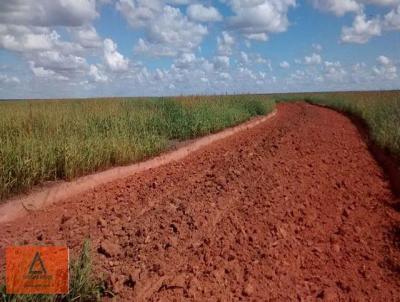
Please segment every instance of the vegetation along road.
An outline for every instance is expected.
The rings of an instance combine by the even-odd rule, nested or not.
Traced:
[[[112,182],[0,226],[0,259],[3,259],[4,247],[11,244],[68,244],[76,257],[84,240],[89,238],[95,276],[104,277],[105,285],[99,290],[110,296],[112,291],[121,301],[229,301],[234,300],[271,301],[398,301],[400,289],[400,262],[399,235],[400,216],[398,202],[382,169],[374,159],[354,124],[345,116],[333,110],[304,103],[278,103],[276,116],[252,128],[235,134],[194,152],[182,160],[174,162]],[[86,286],[88,297],[95,291],[94,287]]]

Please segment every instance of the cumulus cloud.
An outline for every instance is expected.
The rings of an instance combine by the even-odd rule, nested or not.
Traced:
[[[226,56],[218,56],[214,58],[214,66],[215,70],[225,70],[229,68],[230,64],[230,58]]]
[[[51,31],[46,28],[31,28],[26,26],[12,25],[8,25],[0,24],[0,47],[11,50],[19,52],[37,50],[47,50],[52,48],[59,41],[59,36],[56,31]]]
[[[101,47],[103,43],[96,30],[92,25],[87,25],[87,26],[76,28],[71,29],[71,32],[76,41],[80,45],[85,48],[97,48]]]
[[[362,7],[358,1],[354,0],[311,0],[312,3],[314,7],[323,11],[331,12],[338,16],[342,16],[347,13],[350,12],[359,12],[362,8]]]
[[[163,7],[163,3],[158,0],[119,0],[116,4],[116,8],[125,18],[131,26],[135,28],[148,25],[147,24],[151,21],[155,19],[162,11]]]
[[[264,42],[268,40],[268,35],[265,33],[253,33],[249,34],[245,34],[245,37],[250,40],[260,41],[264,41]]]
[[[312,65],[321,64],[322,60],[321,55],[317,54],[318,53],[313,53],[313,54],[309,56],[305,56],[304,61],[304,63],[308,65]]]
[[[70,54],[66,55],[54,50],[49,51],[41,52],[37,55],[37,59],[36,63],[40,63],[41,66],[47,67],[50,69],[60,69],[64,70],[73,69],[83,69],[87,67],[87,63],[85,58],[78,56]]]
[[[359,14],[363,12],[365,5],[370,4],[384,6],[394,6],[400,4],[400,0],[310,0],[310,1],[314,7],[322,11],[330,12],[338,16],[342,16],[347,13],[355,13]]]
[[[231,29],[239,31],[249,39],[264,41],[266,41],[269,33],[277,33],[286,31],[289,25],[289,22],[287,16],[288,10],[296,5],[296,0],[236,0],[229,0],[228,3],[235,15],[229,18],[228,22]]]
[[[382,31],[381,23],[378,18],[367,20],[366,15],[362,13],[356,16],[351,27],[343,27],[341,35],[341,40],[346,43],[353,43],[364,44],[369,41],[369,39],[375,36],[380,36]]]
[[[222,31],[221,35],[218,37],[217,38],[217,50],[220,55],[231,55],[232,53],[232,49],[235,43],[235,40],[233,36],[227,32],[226,31]]]
[[[378,66],[374,66],[373,68],[373,72],[378,76],[384,79],[391,80],[396,79],[398,75],[397,74],[397,68],[394,64],[388,57],[382,55],[377,58]]]
[[[400,5],[395,9],[391,10],[390,12],[385,15],[384,20],[384,25],[386,29],[391,30],[400,30]]]
[[[338,82],[342,82],[345,81],[345,78],[348,72],[344,69],[339,61],[334,62],[326,61],[324,63],[324,68],[325,72],[324,77],[330,81]]]
[[[244,51],[240,51],[239,56],[239,58],[240,66],[251,65],[257,65],[258,67],[263,64],[267,64],[269,69],[272,69],[271,62],[263,57],[258,53],[247,53]]]
[[[367,4],[371,4],[385,6],[394,6],[400,4],[400,0],[358,0],[359,2]]]
[[[124,71],[128,70],[129,60],[125,58],[122,54],[117,51],[117,44],[115,43],[110,39],[105,39],[104,42],[104,57],[106,65],[108,66],[110,70],[115,71]]]
[[[243,51],[241,51],[240,54],[241,61],[245,64],[248,64],[250,61],[249,57],[247,53]]]
[[[57,50],[49,50],[47,51],[42,51],[28,57],[31,59],[29,62],[31,70],[35,76],[42,77],[47,77],[52,76],[56,79],[66,80],[85,75],[88,68],[87,60],[83,57],[71,54],[65,54]]]
[[[215,7],[211,6],[207,7],[201,4],[191,4],[187,9],[187,14],[190,19],[194,21],[203,22],[215,22],[223,20],[221,15]]]
[[[317,43],[313,43],[312,46],[313,49],[318,52],[321,52],[323,48],[322,45],[321,45]]]
[[[373,36],[380,36],[383,31],[388,30],[400,30],[400,0],[310,0],[314,7],[320,10],[330,12],[338,16],[342,16],[347,13],[355,13],[353,24],[350,26],[346,26],[342,28],[341,41],[347,43],[351,43],[366,44]],[[366,5],[376,5],[393,7],[393,9],[386,14],[382,19],[380,15],[376,17],[368,20],[365,13],[365,9]]]
[[[34,62],[32,61],[30,61],[29,64],[31,70],[35,76],[40,77],[47,77],[54,76],[55,74],[55,72],[51,70],[48,70],[42,67],[36,67]]]
[[[186,69],[190,68],[191,67],[197,62],[196,57],[194,53],[182,53],[180,57],[175,60],[175,66],[179,68]]]
[[[0,23],[19,25],[50,26],[82,26],[94,20],[98,15],[96,11],[95,0],[20,0],[13,1],[0,1]]]
[[[6,74],[0,74],[0,83],[5,84],[16,84],[20,83],[20,81],[18,77],[14,76],[10,76]]]
[[[290,68],[290,64],[286,61],[282,61],[280,64],[280,67],[284,69],[286,69]]]
[[[103,83],[108,81],[108,78],[106,74],[102,71],[95,65],[90,65],[89,74],[95,82],[103,82]]]
[[[361,63],[343,66],[338,60],[324,61],[321,55],[322,47],[318,44],[313,44],[309,55],[297,60],[277,62],[279,68],[291,70],[274,75],[270,60],[251,48],[252,41],[267,41],[271,34],[286,31],[290,25],[288,12],[297,5],[295,0],[220,0],[231,8],[231,16],[224,17],[210,1],[186,0],[15,0],[0,2],[0,48],[16,54],[15,58],[26,63],[13,66],[0,63],[0,88],[3,94],[19,93],[37,97],[50,96],[80,96],[84,93],[97,93],[99,87],[108,94],[155,94],[218,93],[248,91],[261,92],[272,89],[302,90],[374,87],[398,87],[397,59],[381,56],[371,63]],[[347,43],[366,43],[371,37],[378,36],[385,31],[400,29],[400,0],[308,0],[315,8],[340,16],[351,13],[355,20],[343,29],[341,39]],[[130,61],[118,48],[114,38],[105,39],[100,37],[93,22],[98,16],[96,9],[105,4],[118,11],[135,34],[127,39],[138,38],[134,49],[138,54],[174,57],[162,62],[171,62],[170,66],[149,69],[144,63]],[[209,46],[201,44],[208,33],[208,25],[216,37],[216,49],[214,53],[202,58],[200,49]],[[366,9],[370,5],[384,6],[387,10],[383,15],[372,18],[366,16]],[[21,66],[27,66],[28,73],[22,75]],[[10,89],[20,82],[23,89]],[[225,23],[218,25],[209,24],[224,19]],[[25,85],[30,78],[35,85]],[[291,64],[299,69],[292,72]]]
[[[208,32],[205,26],[193,22],[183,15],[179,9],[169,6],[165,6],[161,15],[146,27],[146,39],[140,38],[135,48],[135,51],[156,56],[177,56],[179,53],[190,52],[202,42],[203,38]]]

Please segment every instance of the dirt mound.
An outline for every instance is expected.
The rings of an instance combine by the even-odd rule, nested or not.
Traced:
[[[76,250],[84,238],[91,238],[97,273],[107,276],[109,285],[119,296],[119,300],[152,301],[223,301],[240,300],[263,301],[398,301],[400,297],[400,249],[394,242],[399,240],[400,213],[390,206],[395,204],[395,199],[381,169],[372,157],[356,129],[347,118],[331,110],[300,103],[279,105],[277,115],[272,119],[252,129],[241,132],[193,153],[183,160],[143,172],[89,191],[78,198],[70,199],[0,227],[0,260],[6,245],[14,243],[63,243]]]

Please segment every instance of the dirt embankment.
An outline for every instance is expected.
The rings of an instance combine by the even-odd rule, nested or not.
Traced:
[[[84,238],[91,238],[96,272],[110,276],[109,286],[118,293],[120,301],[230,301],[234,300],[271,301],[400,301],[400,250],[398,245],[400,234],[400,213],[393,208],[395,198],[381,169],[372,157],[355,126],[344,116],[331,110],[305,104],[280,104],[277,115],[272,119],[252,129],[241,132],[197,151],[184,159],[113,182],[7,224],[0,228],[0,260],[5,246],[14,243],[57,243],[66,244],[76,250]]]

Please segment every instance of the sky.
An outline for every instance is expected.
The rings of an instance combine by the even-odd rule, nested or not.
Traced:
[[[260,93],[313,91],[400,89],[400,0],[195,0],[0,0],[0,98],[50,98],[118,96],[158,96],[199,94]]]

